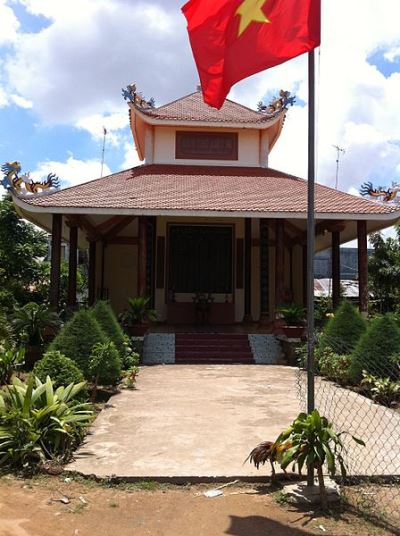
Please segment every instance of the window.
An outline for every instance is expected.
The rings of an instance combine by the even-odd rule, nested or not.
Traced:
[[[176,131],[176,159],[194,159],[217,160],[238,160],[238,133],[198,132]]]

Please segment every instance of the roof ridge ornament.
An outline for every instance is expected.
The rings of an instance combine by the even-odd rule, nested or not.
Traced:
[[[369,181],[362,183],[360,190],[360,194],[365,197],[369,197],[371,200],[376,201],[383,203],[388,203],[396,205],[400,205],[400,197],[397,197],[400,192],[400,183],[392,181],[392,186],[385,188],[381,186],[374,188],[373,183]]]
[[[288,110],[288,106],[293,106],[296,100],[296,95],[291,96],[291,92],[283,90],[280,90],[279,97],[274,97],[269,105],[265,105],[263,101],[258,102],[257,107],[258,112],[260,112],[272,117],[277,115],[282,112]]]
[[[153,97],[152,97],[147,101],[140,92],[137,91],[137,87],[135,83],[127,85],[126,89],[122,88],[122,95],[125,101],[129,101],[137,107],[143,109],[153,109],[155,106],[155,101]]]
[[[13,162],[6,162],[1,166],[1,170],[5,175],[0,183],[4,188],[12,190],[18,195],[25,195],[30,194],[37,195],[46,194],[59,189],[59,177],[54,173],[49,173],[45,181],[33,181],[30,177],[30,171],[21,175],[20,174],[22,168],[20,162],[15,161]]]

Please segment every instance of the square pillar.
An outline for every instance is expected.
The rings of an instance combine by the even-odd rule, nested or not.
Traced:
[[[96,283],[96,258],[97,242],[94,240],[89,240],[89,259],[88,282],[88,302],[89,306],[93,305],[95,301]]]
[[[244,261],[245,275],[245,286],[244,291],[245,307],[244,322],[252,322],[251,311],[251,251],[252,243],[251,226],[252,222],[250,218],[245,218],[245,257]]]
[[[359,309],[362,314],[367,315],[368,311],[368,262],[367,239],[367,226],[365,220],[357,221],[358,249],[358,269],[359,291]]]
[[[68,296],[67,300],[69,308],[74,309],[76,306],[77,275],[77,265],[78,231],[78,227],[74,225],[71,225],[70,228],[69,245],[70,249],[69,254],[68,277]]]
[[[146,297],[147,289],[147,231],[146,227],[147,223],[147,219],[144,215],[139,218],[139,230],[138,253],[138,296]]]
[[[284,231],[284,220],[280,219],[276,219],[275,222],[275,311],[278,305],[282,305],[284,300]]]
[[[62,214],[53,214],[52,221],[51,253],[50,287],[50,293],[49,300],[51,309],[56,310],[59,308],[60,292],[60,276],[61,254],[62,217]]]
[[[332,299],[333,309],[335,309],[339,306],[341,297],[340,294],[340,231],[332,231],[331,235],[332,255],[331,259],[332,261]]]

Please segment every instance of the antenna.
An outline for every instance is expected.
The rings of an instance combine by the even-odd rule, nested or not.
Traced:
[[[102,150],[101,169],[101,179],[103,176],[104,161],[105,155],[105,150],[106,140],[107,130],[103,125],[103,145]]]
[[[345,154],[346,150],[343,148],[337,145],[332,145],[336,150],[337,151],[336,168],[336,174],[335,187],[336,191],[338,189],[339,171],[340,158],[341,154]]]

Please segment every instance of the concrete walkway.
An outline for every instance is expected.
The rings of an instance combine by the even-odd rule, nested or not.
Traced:
[[[242,465],[250,451],[261,441],[274,440],[279,433],[292,422],[300,410],[296,394],[296,376],[295,369],[279,366],[235,365],[216,366],[174,365],[141,368],[136,390],[123,392],[111,398],[109,403],[96,420],[92,432],[78,452],[75,462],[69,465],[68,469],[87,475],[102,477],[113,475],[131,479],[151,478],[180,481],[201,479],[245,477],[261,477],[269,473],[269,466],[258,471],[248,463]]]
[[[111,398],[109,403],[96,420],[91,433],[78,451],[76,459],[67,469],[100,477],[115,476],[133,480],[147,478],[171,481],[204,481],[208,479],[253,479],[270,474],[268,465],[258,471],[248,463],[242,464],[250,452],[259,442],[275,439],[280,432],[290,424],[300,411],[297,383],[305,387],[305,377],[300,382],[297,369],[283,366],[231,365],[161,365],[141,368],[136,390],[123,392]],[[365,397],[316,377],[316,403],[321,413],[333,421],[337,431],[347,431],[364,440],[367,447],[358,446],[349,435],[343,437],[347,450],[346,459],[350,475],[400,475],[400,413],[376,404]]]

